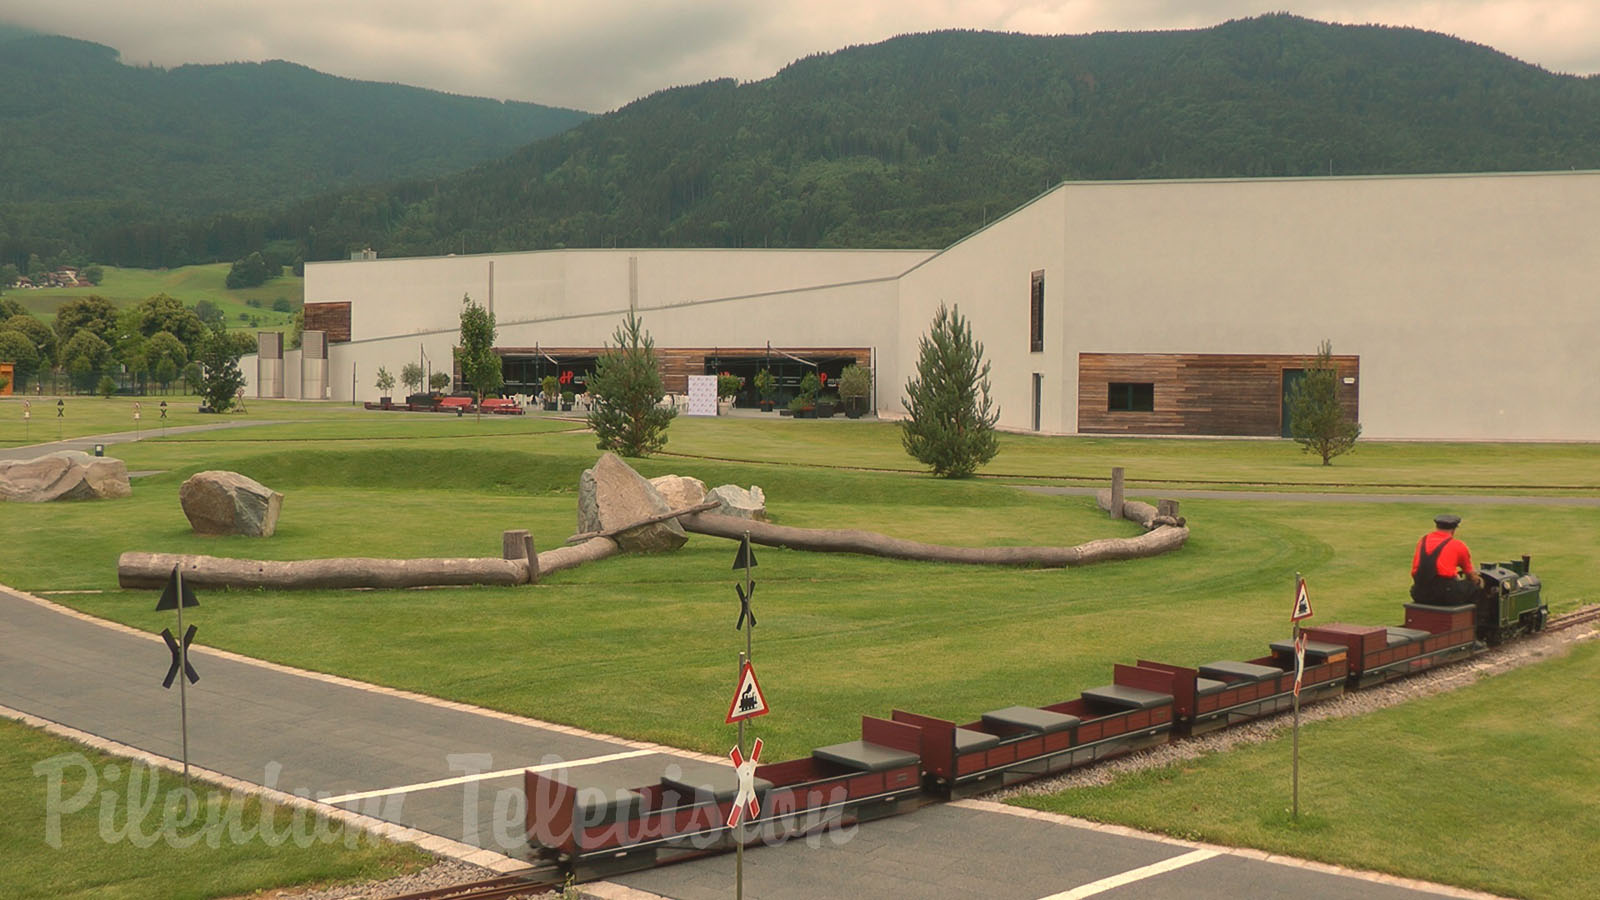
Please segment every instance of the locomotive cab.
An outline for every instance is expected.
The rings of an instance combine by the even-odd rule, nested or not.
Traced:
[[[1483,590],[1477,601],[1477,629],[1479,638],[1492,645],[1518,635],[1542,630],[1548,618],[1548,608],[1542,599],[1540,578],[1530,572],[1531,558],[1524,555],[1520,560],[1480,564],[1479,573],[1483,579]]]

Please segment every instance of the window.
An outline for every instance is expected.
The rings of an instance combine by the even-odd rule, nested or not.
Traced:
[[[1108,411],[1139,412],[1154,412],[1154,383],[1110,383],[1108,387]]]
[[[1032,273],[1030,296],[1030,352],[1042,352],[1044,348],[1044,270],[1039,270]]]

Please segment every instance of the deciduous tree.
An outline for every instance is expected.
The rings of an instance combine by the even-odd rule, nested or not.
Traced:
[[[215,412],[222,413],[234,407],[239,389],[244,386],[244,378],[237,363],[241,355],[239,343],[231,338],[227,332],[215,332],[203,341],[196,361],[200,363],[202,371],[199,384],[199,390],[207,405]]]
[[[939,304],[929,334],[920,339],[917,375],[908,380],[904,405],[909,417],[901,422],[903,444],[908,453],[931,468],[935,475],[946,477],[966,477],[993,458],[999,448],[994,428],[999,412],[990,399],[989,365],[983,358],[983,345],[972,338],[969,323],[959,315],[958,308]]]
[[[460,322],[460,346],[458,360],[463,379],[475,391],[480,418],[483,397],[498,390],[503,383],[503,372],[501,359],[494,349],[497,332],[494,314],[464,294]]]

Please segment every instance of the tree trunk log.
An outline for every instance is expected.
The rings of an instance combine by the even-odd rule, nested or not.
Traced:
[[[527,583],[530,571],[526,561],[489,558],[431,558],[402,560],[367,558],[340,558],[282,562],[152,553],[130,552],[122,554],[117,565],[120,587],[158,589],[165,586],[175,565],[181,566],[185,582],[197,587],[276,588],[399,588],[485,584],[509,586]]]
[[[576,567],[584,563],[606,558],[619,552],[618,544],[612,539],[604,537],[595,537],[577,545],[558,548],[538,553],[538,567],[541,578],[553,572]]]
[[[565,541],[570,544],[599,537],[608,538],[614,537],[632,529],[715,508],[722,505],[716,501],[709,501],[694,506],[658,514],[619,527],[601,531],[574,534]]]
[[[975,548],[943,546],[899,539],[868,531],[794,528],[721,515],[702,514],[685,515],[680,520],[686,531],[740,540],[748,530],[753,543],[819,552],[846,552],[900,559],[973,564],[1059,567],[1076,566],[1097,562],[1153,556],[1181,547],[1189,535],[1186,527],[1162,527],[1136,538],[1101,539],[1074,547],[995,547]]]
[[[1161,515],[1156,507],[1139,501],[1124,500],[1120,517],[1138,523],[1148,531],[1161,525],[1176,526],[1186,526],[1186,519],[1181,516],[1173,516]],[[1113,490],[1101,489],[1097,493],[1097,504],[1102,509],[1110,511],[1114,502]]]

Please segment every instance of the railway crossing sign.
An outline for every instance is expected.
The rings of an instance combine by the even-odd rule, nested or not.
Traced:
[[[181,646],[170,629],[163,629],[161,635],[168,646],[172,656],[170,667],[162,683],[163,688],[170,689],[181,668],[189,683],[193,684],[199,680],[199,676],[187,659],[187,651],[197,631],[197,627],[191,624],[184,635]]]
[[[754,789],[754,774],[763,746],[762,740],[757,737],[752,748],[751,757],[747,760],[743,759],[740,748],[736,745],[730,752],[730,757],[736,769],[739,787],[726,821],[727,827],[732,828],[738,824],[743,811],[748,810],[748,818],[752,821],[759,815],[760,805]]]
[[[180,698],[180,720],[183,767],[186,786],[189,778],[188,759],[186,685],[199,681],[199,677],[189,662],[189,648],[198,629],[192,623],[184,633],[183,614],[185,608],[199,606],[195,594],[183,582],[179,565],[174,565],[170,578],[156,607],[156,611],[177,610],[177,629],[183,633],[182,642],[178,641],[170,630],[163,629],[162,636],[172,654],[173,658],[162,687],[169,690],[174,680],[178,682]],[[181,672],[184,677],[178,677]]]
[[[1296,637],[1294,642],[1295,664],[1295,677],[1293,689],[1293,695],[1297,699],[1300,693],[1303,675],[1306,645],[1306,634],[1302,630]]]
[[[726,723],[729,724],[768,714],[770,710],[759,685],[752,665],[747,660],[741,670],[740,679],[727,714]]]
[[[1312,617],[1313,613],[1307,592],[1305,580],[1298,577],[1294,607],[1291,616],[1291,622],[1297,622]]]

